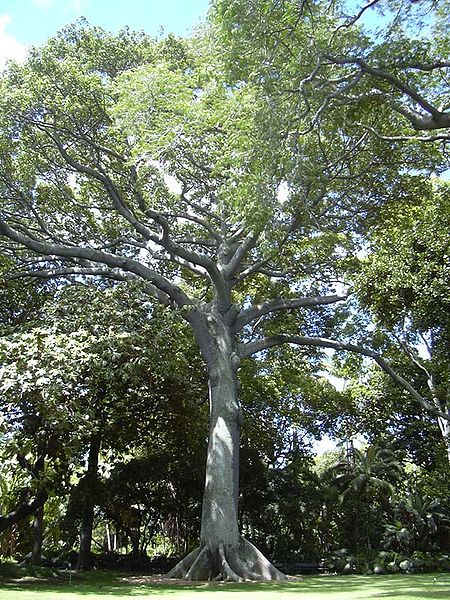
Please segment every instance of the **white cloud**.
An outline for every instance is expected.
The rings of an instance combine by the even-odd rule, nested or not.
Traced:
[[[7,60],[10,59],[21,62],[25,59],[26,53],[26,47],[22,44],[13,36],[6,33],[6,29],[11,19],[10,15],[6,14],[0,14],[0,73],[4,68]]]

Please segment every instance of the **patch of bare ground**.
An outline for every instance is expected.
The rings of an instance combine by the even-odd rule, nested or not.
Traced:
[[[169,578],[162,575],[131,575],[129,576],[121,577],[119,581],[133,585],[162,585],[166,586],[169,584],[175,587],[179,586],[186,587],[225,587],[231,585],[237,586],[235,582],[212,581],[190,581],[183,579]],[[256,585],[261,583],[275,585],[280,582],[274,581],[265,582],[257,581],[246,581],[246,583],[252,583]],[[288,576],[287,581],[297,582],[302,580],[304,578],[298,577]]]
[[[51,584],[65,583],[59,579],[55,576],[49,577],[24,576],[22,577],[5,577],[0,579],[3,583],[26,584],[31,584],[35,585],[53,583]]]

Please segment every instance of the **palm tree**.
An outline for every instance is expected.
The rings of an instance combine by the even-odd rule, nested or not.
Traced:
[[[450,521],[445,510],[437,500],[423,494],[417,488],[407,492],[406,496],[398,504],[395,511],[395,522],[386,525],[383,539],[385,548],[410,553],[416,550],[426,552],[432,550],[433,540],[440,529],[445,536],[449,529]]]
[[[352,451],[351,461],[339,462],[334,469],[338,473],[335,479],[335,483],[343,490],[341,494],[341,499],[345,500],[349,495],[354,494],[357,496],[370,495],[376,491],[389,496],[393,493],[394,489],[392,482],[398,480],[402,472],[402,468],[401,464],[397,459],[394,452],[390,450],[381,448],[377,445],[370,445],[366,449],[361,451],[355,448]]]
[[[367,553],[369,554],[371,549],[370,530],[370,520],[374,526],[381,515],[376,513],[375,506],[377,499],[379,507],[386,506],[395,489],[393,483],[399,480],[402,472],[402,466],[392,451],[381,447],[375,444],[369,446],[363,450],[353,449],[350,459],[339,463],[334,468],[335,475],[334,482],[340,491],[340,503],[350,508],[350,515],[353,525],[354,539],[356,546],[360,537],[362,519],[364,524]]]

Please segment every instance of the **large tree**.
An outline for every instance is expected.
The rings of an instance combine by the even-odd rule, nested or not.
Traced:
[[[1,232],[4,252],[15,257],[16,270],[10,276],[74,279],[93,277],[135,286],[136,293],[173,310],[191,326],[209,374],[210,426],[200,546],[174,568],[170,575],[189,579],[218,578],[229,580],[283,578],[282,574],[247,540],[240,536],[237,520],[239,444],[242,413],[239,397],[238,369],[242,359],[288,342],[305,349],[301,359],[315,359],[318,347],[359,352],[375,359],[399,384],[430,410],[436,410],[371,349],[331,336],[335,324],[342,320],[337,308],[349,295],[340,278],[355,249],[355,232],[361,232],[363,218],[399,184],[398,164],[430,166],[430,156],[395,148],[381,148],[381,140],[347,127],[341,109],[329,111],[319,133],[310,127],[303,131],[300,114],[295,132],[288,131],[283,106],[274,101],[276,93],[254,80],[227,82],[217,52],[211,49],[207,37],[191,46],[170,38],[157,44],[125,31],[115,37],[98,29],[72,27],[31,54],[23,67],[11,66],[1,83]],[[352,34],[353,45],[364,41],[357,32]]]

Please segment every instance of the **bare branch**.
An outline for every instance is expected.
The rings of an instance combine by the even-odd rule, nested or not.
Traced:
[[[296,270],[295,268],[282,270],[271,269],[270,266],[266,267],[261,266],[258,270],[258,274],[259,273],[268,277],[273,278],[282,278],[286,277],[291,274],[293,274]]]
[[[119,214],[124,217],[145,240],[159,244],[167,251],[171,254],[178,256],[188,263],[204,267],[216,284],[220,285],[220,275],[214,263],[207,257],[199,254],[192,250],[188,250],[174,242],[170,237],[170,227],[168,222],[164,215],[147,207],[145,212],[147,216],[154,220],[162,229],[162,236],[158,237],[136,217],[123,200],[119,191],[111,180],[107,175],[81,163],[71,156],[66,150],[57,133],[50,127],[42,123],[34,122],[36,126],[41,128],[54,142],[65,161],[75,170],[97,180],[103,184],[113,202],[114,205]]]
[[[349,18],[342,24],[335,29],[333,33],[332,38],[341,28],[348,28],[355,24],[362,16],[367,10],[375,6],[381,0],[371,0],[364,6],[353,16]]]
[[[288,241],[292,233],[296,228],[298,224],[298,220],[301,209],[299,209],[291,218],[290,222],[285,228],[284,235],[270,254],[263,259],[254,263],[243,270],[239,275],[238,280],[239,282],[251,275],[255,273],[261,273],[270,265],[270,261],[275,257],[279,255],[283,247]],[[238,272],[238,265],[242,266],[241,262],[247,252],[256,242],[259,236],[259,232],[253,241],[250,233],[243,242],[249,244],[247,249],[245,245],[241,248],[240,253],[239,264],[236,260],[236,265],[233,272]]]
[[[184,244],[194,246],[196,245],[205,247],[206,248],[217,248],[217,243],[211,240],[206,239],[202,238],[190,237],[181,237],[173,239],[178,244]]]
[[[450,62],[437,60],[431,63],[418,63],[420,62],[404,64],[404,68],[409,69],[413,69],[420,70],[428,72],[438,69],[446,68],[450,68]]]
[[[426,348],[431,358],[432,354],[433,356],[433,352],[432,341],[430,344],[430,342],[423,333],[419,332],[419,336]]]
[[[221,238],[217,232],[207,221],[187,212],[177,212],[175,213],[161,213],[163,217],[167,218],[171,218],[182,219],[193,222],[199,225],[203,228],[210,233],[210,234],[217,242],[221,242]]]
[[[259,236],[259,232],[250,232],[238,246],[231,259],[224,270],[225,277],[232,278],[239,269],[241,265],[242,261],[245,256],[256,244]]]
[[[437,409],[441,409],[441,404],[438,396],[438,391],[436,387],[434,374],[430,371],[420,359],[417,351],[406,341],[401,339],[397,336],[394,336],[397,341],[408,357],[414,366],[418,369],[423,372],[427,379],[427,385],[429,389],[434,403]]]
[[[375,67],[370,66],[364,59],[356,57],[340,58],[327,54],[326,53],[325,58],[334,64],[347,65],[353,64],[358,65],[362,73],[368,74],[377,79],[383,80],[389,83],[395,88],[411,99],[425,111],[429,115],[424,115],[406,106],[400,105],[391,99],[391,104],[393,108],[405,116],[410,122],[414,129],[419,130],[426,130],[441,129],[450,127],[450,113],[437,109],[416,90],[391,73]]]
[[[344,95],[358,84],[362,77],[362,73],[358,73],[355,77],[337,89],[333,92],[327,95],[319,108],[316,112],[311,121],[310,128],[303,133],[308,133],[311,129],[318,121],[320,116],[327,108],[333,100],[340,97]]]
[[[398,336],[394,334],[393,336],[397,342],[404,351],[413,364],[426,375],[427,379],[431,377],[430,373],[423,363],[419,359],[418,355],[410,345],[410,344],[403,340]]]
[[[439,117],[442,114],[435,108],[415,90],[402,81],[391,73],[387,72],[375,67],[370,66],[364,59],[356,57],[344,58],[339,58],[326,54],[325,57],[333,63],[342,65],[349,64],[355,64],[359,66],[362,72],[369,74],[378,79],[381,79],[389,82],[396,88],[413,100],[427,112],[435,118]]]
[[[44,505],[48,497],[48,490],[42,490],[37,492],[34,498],[23,502],[10,512],[0,516],[0,533],[26,517],[35,513],[37,509]]]
[[[61,155],[68,165],[78,172],[86,175],[102,183],[112,201],[114,206],[120,215],[125,218],[144,239],[156,241],[154,233],[138,220],[129,208],[125,204],[119,191],[109,177],[105,174],[89,166],[82,164],[68,153],[57,132],[52,127],[40,122],[32,122],[39,128],[54,142]]]
[[[157,261],[169,263],[185,268],[189,270],[196,275],[202,278],[207,280],[209,283],[210,279],[206,270],[202,267],[197,267],[193,264],[183,259],[178,256],[171,254],[167,254],[167,255],[154,252],[146,248],[146,251],[149,252],[150,256]]]
[[[110,269],[104,268],[90,268],[89,267],[72,267],[23,271],[6,275],[3,279],[8,280],[20,279],[25,277],[32,278],[46,279],[59,278],[68,278],[72,279],[75,276],[88,276],[99,277],[109,279],[116,281],[139,281],[139,278],[130,273],[125,273]],[[147,282],[143,291],[155,299],[164,306],[168,307],[172,305],[170,297],[155,286]]]

